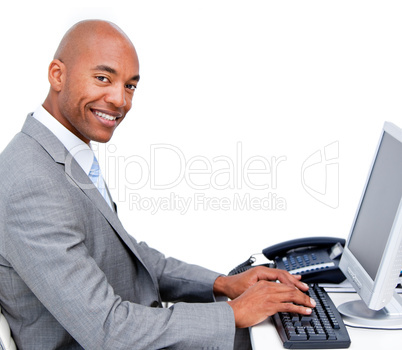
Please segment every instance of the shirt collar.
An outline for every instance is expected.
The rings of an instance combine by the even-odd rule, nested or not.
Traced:
[[[84,171],[87,174],[89,174],[94,158],[94,154],[92,150],[89,145],[84,142],[66,128],[55,118],[42,106],[39,106],[33,114],[33,117],[39,121],[53,133],[60,141],[74,158]]]

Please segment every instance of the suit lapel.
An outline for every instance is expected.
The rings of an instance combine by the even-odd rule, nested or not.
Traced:
[[[38,121],[29,114],[21,131],[35,139],[54,160],[56,162],[64,165],[67,178],[73,185],[81,189],[85,194],[93,203],[98,209],[127,246],[128,246],[148,272],[149,272],[141,258],[131,238],[122,225],[115,212],[113,212],[96,187],[82,169],[72,156],[54,134]]]

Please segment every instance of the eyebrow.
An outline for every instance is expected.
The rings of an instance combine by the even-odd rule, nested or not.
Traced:
[[[105,65],[98,65],[93,69],[95,70],[107,72],[114,75],[117,75],[117,71],[113,68],[109,66]],[[138,81],[140,80],[140,76],[139,75],[135,75],[129,80],[133,80]]]

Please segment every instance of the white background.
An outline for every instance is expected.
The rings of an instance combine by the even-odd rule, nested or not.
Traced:
[[[112,20],[131,37],[139,55],[141,80],[135,94],[133,108],[108,145],[99,145],[100,161],[119,210],[119,216],[129,233],[171,256],[225,273],[238,264],[267,246],[287,239],[318,235],[347,237],[383,123],[386,119],[402,127],[402,3],[398,1],[151,1],[117,1],[19,2],[3,6],[0,25],[1,109],[0,150],[4,148],[23,123],[27,113],[34,110],[45,98],[48,90],[47,67],[64,32],[80,19],[97,18]],[[133,206],[132,195],[148,199],[169,198],[170,194],[194,201],[196,195],[232,201],[235,196],[262,199],[270,194],[287,204],[284,208],[207,208],[191,207],[184,215],[174,208],[165,208],[155,212]],[[213,160],[220,155],[232,160],[238,169],[250,159],[286,159],[277,166],[276,187],[272,188],[272,174],[251,175],[248,179],[254,184],[270,184],[267,190],[252,189],[243,178],[233,188],[213,189],[212,174],[222,169],[224,163]],[[172,183],[192,157],[203,157],[204,163],[192,163],[192,169],[200,169],[208,162],[212,165],[211,174],[192,175],[193,183],[211,185],[211,189],[198,189],[184,179],[170,189],[154,189],[136,161],[141,159],[155,170],[160,183]],[[167,151],[152,164],[149,157],[153,145],[170,144],[177,152]],[[303,163],[321,155],[323,160],[302,173]],[[136,190],[133,183],[142,181],[146,185]],[[224,184],[231,174],[227,173],[219,177]],[[257,168],[265,163],[253,162],[249,168]],[[237,151],[240,143],[242,151],[241,160]],[[327,146],[327,161],[324,150]]]

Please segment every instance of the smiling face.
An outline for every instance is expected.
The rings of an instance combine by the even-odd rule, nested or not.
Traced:
[[[132,105],[132,100],[139,77],[139,65],[137,55],[131,42],[119,31],[106,22],[97,23],[96,28],[91,27],[91,31],[85,30],[86,38],[82,33],[68,37],[56,54],[58,59],[53,60],[49,68],[49,80],[51,84],[51,91],[43,106],[68,129],[86,143],[90,141],[105,142],[109,141],[115,129],[122,121]]]

